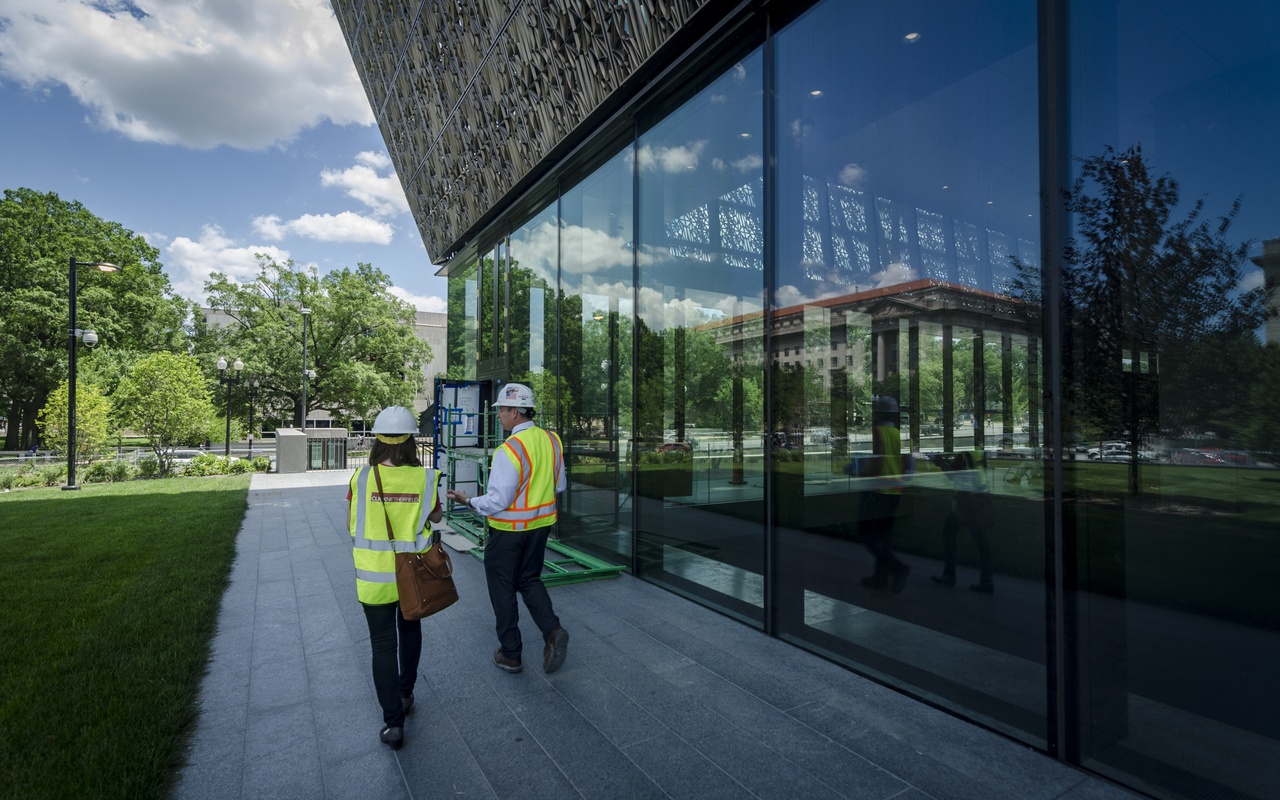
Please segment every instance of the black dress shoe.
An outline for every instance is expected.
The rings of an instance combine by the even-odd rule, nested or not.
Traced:
[[[393,750],[399,750],[403,744],[403,728],[399,726],[384,726],[381,730],[379,736],[381,742],[387,745]]]
[[[548,674],[555,672],[562,666],[566,658],[569,635],[563,628],[557,626],[546,638],[544,649],[544,672]]]
[[[406,696],[401,696],[403,710],[406,715],[410,713],[414,704],[414,696],[410,694]]]
[[[889,590],[889,578],[879,575],[865,576],[861,580],[861,584],[866,587],[878,590]]]
[[[511,674],[515,674],[522,671],[522,661],[508,658],[503,655],[501,648],[494,651],[493,661],[496,666]]]

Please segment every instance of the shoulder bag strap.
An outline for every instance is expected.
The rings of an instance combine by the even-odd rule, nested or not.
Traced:
[[[384,520],[386,524],[388,536],[388,541],[394,541],[394,536],[385,503],[384,493],[379,471],[378,467],[375,463],[373,470],[381,504],[384,511]]]

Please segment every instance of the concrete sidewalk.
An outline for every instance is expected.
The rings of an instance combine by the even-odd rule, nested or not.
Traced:
[[[1132,798],[1130,793],[916,701],[632,576],[551,589],[557,612],[572,636],[568,662],[553,676],[542,675],[538,632],[521,613],[527,654],[525,672],[512,677],[489,661],[496,644],[481,562],[453,553],[460,603],[424,622],[424,651],[404,748],[394,753],[376,740],[382,719],[370,678],[368,632],[355,596],[351,551],[345,521],[347,472],[254,475],[230,586],[223,600],[196,733],[172,796],[181,800],[200,798],[655,798],[958,798],[1022,800]]]

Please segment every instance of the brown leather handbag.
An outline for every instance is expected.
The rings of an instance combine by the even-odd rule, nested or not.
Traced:
[[[430,549],[420,553],[396,552],[395,557],[395,573],[401,613],[406,620],[418,620],[434,614],[457,602],[458,595],[452,576],[452,563],[440,539],[439,532],[434,532]],[[383,499],[384,517],[386,522],[389,541],[394,541],[394,536]],[[383,490],[377,465],[374,465],[374,473],[380,497]]]

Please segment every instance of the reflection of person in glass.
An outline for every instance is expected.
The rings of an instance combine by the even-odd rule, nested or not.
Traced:
[[[994,521],[994,511],[986,469],[985,454],[981,451],[967,451],[956,454],[936,454],[930,458],[949,478],[956,489],[955,498],[943,526],[944,548],[944,565],[942,574],[931,577],[933,582],[948,587],[954,587],[956,583],[955,570],[958,532],[963,527],[968,527],[978,549],[980,576],[978,583],[969,586],[972,591],[988,594],[993,592],[991,556],[986,533]]]
[[[874,573],[862,579],[862,584],[874,589],[902,592],[910,568],[894,554],[891,544],[893,522],[902,496],[904,468],[899,427],[899,406],[895,398],[880,395],[873,400],[873,449],[871,458],[861,461],[857,473],[859,477],[872,479],[862,494],[858,531],[875,560]]]

